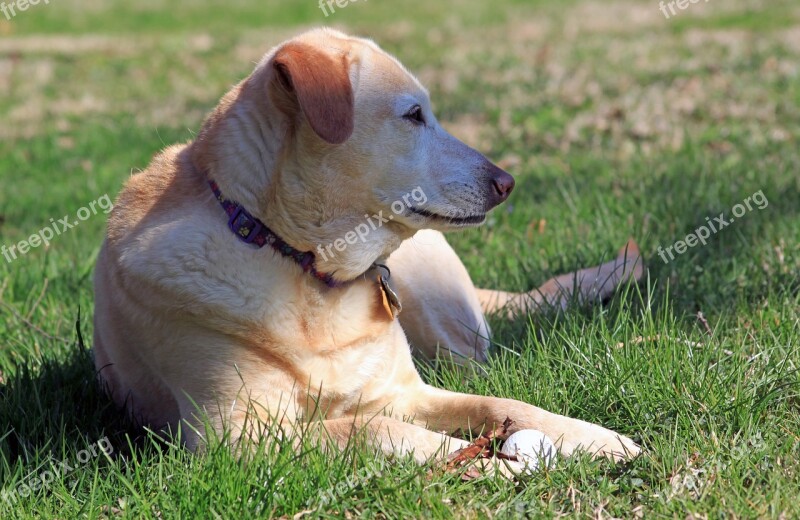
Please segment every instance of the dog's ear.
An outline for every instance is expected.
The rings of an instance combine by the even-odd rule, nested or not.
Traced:
[[[291,117],[297,117],[299,109],[317,135],[329,143],[334,144],[344,143],[351,136],[354,126],[354,96],[349,76],[347,58],[344,54],[335,57],[308,44],[296,43],[288,43],[278,50],[272,62],[274,72],[270,92],[275,103]]]

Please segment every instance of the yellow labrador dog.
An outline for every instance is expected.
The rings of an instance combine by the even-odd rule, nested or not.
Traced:
[[[187,445],[194,449],[205,442],[201,416],[219,430],[229,429],[241,437],[250,421],[321,424],[327,433],[319,441],[344,444],[360,428],[375,447],[388,453],[411,454],[419,461],[463,447],[465,442],[442,433],[491,427],[511,417],[515,429],[538,429],[551,437],[565,456],[579,449],[617,459],[635,455],[640,450],[630,439],[600,426],[552,413],[516,400],[453,393],[424,384],[414,367],[410,343],[431,355],[437,345],[466,358],[483,360],[488,342],[484,311],[525,312],[544,302],[560,305],[570,293],[589,299],[606,296],[623,280],[641,276],[641,263],[634,247],[609,264],[556,279],[528,295],[476,290],[461,262],[439,232],[481,225],[487,212],[507,199],[515,183],[510,175],[444,131],[433,114],[427,92],[401,64],[370,41],[325,29],[310,31],[271,50],[249,77],[226,94],[192,143],[166,148],[145,171],[130,177],[109,220],[107,237],[97,262],[94,348],[97,370],[117,404],[125,407],[139,422],[160,430],[182,428]]]

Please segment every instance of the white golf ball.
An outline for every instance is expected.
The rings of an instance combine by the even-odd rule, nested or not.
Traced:
[[[506,440],[501,449],[501,453],[508,456],[516,456],[521,463],[523,463],[528,471],[533,471],[539,468],[540,463],[544,461],[545,465],[549,467],[553,462],[557,454],[557,449],[553,442],[543,433],[538,430],[521,430],[513,434]]]

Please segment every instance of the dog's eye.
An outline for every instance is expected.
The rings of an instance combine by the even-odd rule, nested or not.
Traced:
[[[425,120],[423,114],[422,109],[419,105],[415,105],[404,117],[404,118],[418,124],[425,125]]]

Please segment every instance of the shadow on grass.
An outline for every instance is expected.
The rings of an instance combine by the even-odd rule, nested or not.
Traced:
[[[44,355],[38,368],[32,368],[29,362],[18,364],[17,369],[0,388],[0,422],[3,426],[0,437],[0,482],[9,481],[11,475],[24,473],[37,467],[49,457],[58,460],[74,459],[74,454],[106,437],[113,447],[113,457],[130,452],[127,435],[137,444],[143,432],[137,430],[105,395],[97,381],[91,352],[85,345],[80,333],[80,316],[76,323],[77,338],[66,356]]]

